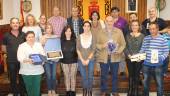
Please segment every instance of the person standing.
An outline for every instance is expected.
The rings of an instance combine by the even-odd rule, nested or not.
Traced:
[[[167,25],[165,21],[166,20],[164,20],[161,18],[157,17],[157,9],[155,7],[151,7],[148,11],[149,14],[149,18],[145,19],[142,23],[143,26],[145,27],[147,35],[150,35],[149,26],[150,23],[155,22],[158,24],[159,28],[159,30],[157,30],[161,33],[165,33],[166,32],[165,27],[166,29]]]
[[[68,18],[67,19],[67,24],[71,26],[73,29],[76,36],[77,38],[82,32],[83,34],[83,19],[79,16],[78,12],[79,14],[79,10],[77,6],[75,7],[73,7],[72,10],[72,16]]]
[[[138,20],[138,18],[137,13],[130,13],[129,16],[129,21],[127,25],[123,28],[124,37],[127,37],[125,36],[130,34],[131,31],[132,33],[132,30],[130,24],[133,20]],[[140,24],[141,33],[145,35],[146,36],[147,35],[146,30],[144,26]]]
[[[41,76],[44,72],[44,69],[42,64],[38,65],[34,64],[35,63],[30,57],[30,55],[35,54],[39,54],[45,56],[45,53],[43,47],[41,43],[35,41],[35,33],[32,31],[28,31],[26,34],[26,42],[23,43],[19,45],[17,53],[17,58],[20,63],[20,67],[21,66],[19,70],[19,74],[21,74],[24,81],[26,87],[27,93],[28,96],[38,96],[42,95],[40,93],[41,80]]]
[[[140,61],[131,61],[131,56],[132,56],[139,53],[140,49],[141,48],[144,37],[144,34],[141,33],[139,21],[137,20],[132,20],[130,26],[132,31],[128,33],[130,33],[131,34],[127,34],[126,37],[126,47],[124,52],[125,54],[127,65],[128,70],[129,74],[129,82],[128,95],[126,96],[139,96],[138,91],[139,91],[139,87],[140,73],[142,66],[142,61],[138,62]]]
[[[105,21],[106,25],[106,29],[105,27],[104,31],[101,31],[96,38],[96,50],[98,50],[96,54],[98,54],[96,58],[97,62],[101,63],[100,64],[101,72],[101,96],[106,96],[106,95],[108,88],[107,83],[108,78],[109,70],[111,71],[112,83],[112,96],[119,96],[118,91],[117,93],[118,81],[118,74],[119,62],[121,61],[124,48],[125,48],[126,44],[123,34],[120,29],[113,27],[113,23],[114,23],[112,16],[107,16]],[[110,48],[109,45],[111,43],[113,47]]]
[[[20,68],[20,64],[18,60],[17,59],[17,52],[19,44],[23,43],[25,40],[25,33],[21,32],[19,29],[19,19],[14,17],[10,19],[10,24],[11,30],[10,32],[6,32],[3,37],[2,47],[2,51],[6,53],[7,53],[7,65],[9,76],[11,92],[12,92],[13,96],[18,96],[20,92],[20,94],[22,96],[24,96],[25,90],[23,81],[21,75],[18,74]],[[18,86],[17,81],[19,81],[19,85]]]
[[[94,55],[96,47],[95,46],[95,39],[93,35],[92,36],[91,27],[91,23],[89,21],[85,21],[83,24],[83,27],[84,31],[77,39],[77,48],[78,60],[78,64],[81,76],[82,76],[83,90],[83,96],[92,96],[92,92],[93,80],[94,64]]]
[[[56,62],[53,60],[47,60],[47,62],[45,62],[44,66],[46,77],[48,92],[48,96],[55,96],[56,94],[55,89],[56,91],[56,71],[57,67],[56,69],[57,62]],[[45,30],[45,34],[41,37],[40,41],[43,46],[46,46],[43,48],[46,49],[45,47],[49,47],[44,45],[46,44],[46,43],[48,39],[49,38],[56,37],[57,39],[57,36],[53,34],[53,29],[52,25],[48,23],[49,24],[46,24]],[[57,47],[57,44],[56,45]]]
[[[41,35],[42,37],[42,33],[40,28],[37,24],[35,17],[31,14],[29,14],[26,16],[25,25],[22,29],[23,32],[26,33],[29,31],[33,31],[35,34],[35,38],[38,43],[40,40]]]
[[[53,16],[48,19],[48,23],[50,23],[53,27],[53,31],[56,36],[57,34],[57,37],[60,37],[63,29],[64,27],[64,25],[65,27],[67,22],[66,19],[64,17],[60,16],[60,10],[56,5],[53,9]]]
[[[123,30],[127,24],[127,22],[124,18],[120,16],[120,9],[117,7],[112,7],[111,10],[111,15],[113,18],[113,23],[114,21],[113,26],[114,27],[115,27],[121,30],[123,34],[124,34]],[[119,68],[120,76],[121,74],[124,78],[126,74],[125,73],[125,69],[126,65],[125,58],[124,54],[122,54],[122,59],[120,63],[119,64]]]
[[[76,50],[76,37],[73,30],[71,26],[67,25],[69,26],[64,27],[63,31],[61,35],[61,47],[63,54],[63,58],[60,60],[61,64],[65,79],[66,92],[66,96],[76,96],[76,77],[78,65],[77,64],[77,58],[78,58]]]
[[[39,26],[41,29],[42,35],[45,34],[45,28],[47,20],[45,15],[43,13],[41,16],[40,14],[39,21]]]
[[[167,57],[169,53],[168,42],[163,36],[159,34],[159,27],[157,23],[158,22],[153,22],[149,24],[149,30],[151,35],[146,36],[143,41],[142,47],[141,48],[140,53],[146,53],[146,59],[144,61],[143,65],[144,85],[144,89],[143,96],[149,96],[149,87],[151,79],[152,75],[153,76],[156,82],[157,86],[157,96],[163,96],[163,73],[164,75],[163,68],[164,68],[163,65],[164,61]]]

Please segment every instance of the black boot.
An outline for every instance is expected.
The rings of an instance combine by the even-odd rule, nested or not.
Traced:
[[[70,96],[76,96],[76,95],[75,91],[70,91]]]
[[[129,85],[128,92],[127,96],[134,96],[132,95],[133,89],[133,83],[132,78],[129,77]]]
[[[92,89],[88,90],[88,96],[92,96],[92,90],[90,90]]]
[[[87,89],[84,89],[83,87],[83,96],[87,96]]]

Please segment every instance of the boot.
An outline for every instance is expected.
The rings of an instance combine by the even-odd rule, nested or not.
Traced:
[[[70,91],[70,96],[76,96],[76,95],[75,91]]]
[[[133,83],[132,78],[129,77],[129,85],[128,92],[127,96],[132,96],[132,93],[133,89],[132,91],[133,87]]]
[[[88,96],[92,96],[92,90],[90,90],[92,89],[88,90]]]
[[[83,87],[83,96],[87,96],[87,89],[84,89]]]

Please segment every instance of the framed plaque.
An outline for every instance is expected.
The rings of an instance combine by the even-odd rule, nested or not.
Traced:
[[[45,44],[44,48],[46,52],[47,60],[50,60],[63,58],[63,55],[61,49],[61,45],[60,38],[54,37],[50,37],[52,38],[47,38],[47,40]]]

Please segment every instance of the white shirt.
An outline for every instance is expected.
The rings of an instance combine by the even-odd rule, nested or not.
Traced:
[[[36,65],[32,64],[24,63],[23,62],[24,59],[28,59],[30,54],[38,54],[45,55],[45,53],[41,44],[37,42],[34,43],[33,47],[30,46],[30,44],[29,46],[27,42],[23,42],[25,43],[20,44],[17,52],[17,56],[18,60],[20,63],[20,67],[19,74],[28,75],[39,75],[45,72],[44,71],[43,65]]]
[[[22,28],[22,32],[27,33],[29,31],[33,31],[35,34],[35,38],[38,43],[40,40],[41,35],[42,36],[41,28],[38,26],[25,26]]]

